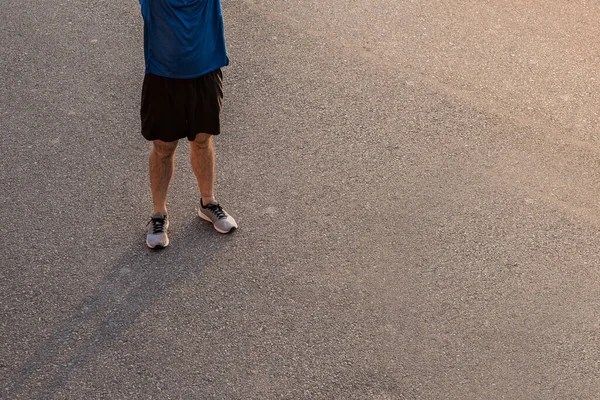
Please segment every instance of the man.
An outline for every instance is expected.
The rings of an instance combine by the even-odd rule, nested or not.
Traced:
[[[149,248],[161,248],[169,245],[166,199],[174,168],[174,153],[179,139],[186,138],[190,141],[191,166],[196,177],[201,197],[197,215],[210,222],[219,233],[228,233],[238,228],[236,222],[217,202],[214,195],[215,161],[212,137],[220,133],[220,115],[223,97],[221,68],[229,64],[225,45],[224,28],[220,0],[140,0],[141,10],[144,22],[144,48],[146,67],[142,91],[141,110],[142,135],[153,144],[150,155],[150,179],[153,202],[153,214],[149,223],[146,242]]]

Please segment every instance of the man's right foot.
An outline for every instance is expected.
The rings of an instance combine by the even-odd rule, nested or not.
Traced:
[[[149,248],[163,248],[169,246],[169,240],[167,234],[168,225],[169,225],[168,221],[167,216],[159,212],[159,213],[154,214],[148,224],[147,236],[146,243]]]

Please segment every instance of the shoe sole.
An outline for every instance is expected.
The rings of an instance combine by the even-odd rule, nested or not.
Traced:
[[[168,237],[165,245],[157,245],[153,246],[151,246],[147,239],[146,242],[147,246],[151,249],[162,249],[168,247],[170,243]]]
[[[198,213],[199,217],[204,220],[211,223],[212,224],[214,229],[218,231],[219,233],[223,234],[227,234],[231,233],[237,229],[236,227],[232,227],[231,229],[227,231],[217,228],[209,217],[205,215],[199,210]]]

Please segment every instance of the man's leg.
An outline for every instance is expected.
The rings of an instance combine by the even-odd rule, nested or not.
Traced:
[[[167,215],[166,201],[168,189],[174,172],[174,156],[178,141],[170,142],[165,142],[158,140],[153,141],[149,159],[151,188],[153,200],[153,214],[160,213]]]
[[[204,206],[215,200],[214,190],[215,172],[215,155],[212,140],[212,135],[204,133],[199,133],[194,140],[190,142],[190,155],[192,168],[197,180],[199,189],[201,194],[201,198]]]
[[[227,213],[215,199],[214,191],[215,171],[215,161],[214,148],[212,142],[212,135],[201,133],[196,136],[195,140],[190,142],[191,152],[191,163],[198,182],[198,186],[201,194],[201,203],[197,214],[203,219],[211,222],[216,230],[221,233],[229,233],[237,229],[238,226],[234,218]]]

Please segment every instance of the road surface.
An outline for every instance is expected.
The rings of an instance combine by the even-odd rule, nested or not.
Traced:
[[[188,162],[188,143],[180,144],[169,202],[171,247],[156,253],[144,245],[145,226],[151,210],[147,174],[148,145],[139,134],[139,102],[143,68],[142,28],[138,2],[48,0],[38,3],[4,0],[0,24],[0,132],[0,187],[2,255],[0,273],[0,399],[600,399],[600,258],[597,233],[600,226],[599,35],[600,6],[593,2],[449,0],[422,2],[411,0],[322,0],[318,1],[222,0],[231,64],[225,71],[226,92],[222,135],[216,141],[218,165],[217,196],[240,224],[239,232],[223,237],[195,215],[198,193]]]

